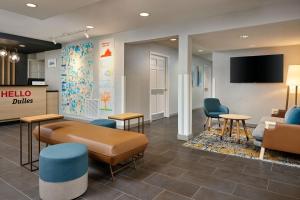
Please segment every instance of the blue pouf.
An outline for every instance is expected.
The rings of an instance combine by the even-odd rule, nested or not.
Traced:
[[[116,128],[116,122],[114,120],[104,119],[97,119],[92,121],[91,120],[90,124],[97,125],[97,126],[101,126],[109,128]]]
[[[41,199],[46,200],[54,200],[73,199],[78,197],[84,193],[87,189],[88,173],[88,151],[86,145],[75,143],[64,143],[66,144],[61,144],[50,146],[42,150],[40,154],[39,165],[39,171],[40,175],[39,184],[40,195]]]

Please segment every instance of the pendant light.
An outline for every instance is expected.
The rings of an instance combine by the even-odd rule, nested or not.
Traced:
[[[0,56],[3,57],[7,56],[8,52],[4,49],[1,49],[0,52]]]
[[[20,59],[19,55],[15,52],[13,52],[12,54],[11,52],[10,58],[10,62],[12,62],[17,63]]]

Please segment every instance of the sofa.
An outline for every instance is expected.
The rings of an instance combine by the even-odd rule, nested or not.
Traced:
[[[260,158],[262,160],[265,152],[265,149],[269,149],[281,151],[291,153],[300,154],[300,107],[293,107],[289,109],[285,115],[285,118],[273,117],[263,117],[260,121],[257,126],[254,130],[252,134],[255,140],[254,144],[261,147]]]
[[[129,160],[134,160],[140,155],[144,152],[148,144],[148,138],[143,134],[132,132],[109,128],[100,126],[77,121],[61,121],[63,122],[58,122],[46,124],[40,127],[40,134],[37,126],[34,130],[33,133],[36,139],[39,140],[39,133],[40,135],[40,141],[44,142],[47,144],[74,143],[79,143],[84,144],[88,147],[89,157],[103,162],[109,164],[112,177],[112,179],[115,172],[112,167]]]

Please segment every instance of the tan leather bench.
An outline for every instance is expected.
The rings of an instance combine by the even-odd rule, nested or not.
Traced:
[[[126,161],[145,151],[148,143],[147,137],[143,134],[98,126],[86,123],[75,121],[65,121],[61,122],[50,123],[45,125],[40,126],[40,133],[41,141],[50,144],[55,144],[71,142],[75,142],[84,144],[88,146],[89,154],[90,157],[104,162],[110,165],[111,172],[113,176],[112,167],[124,161]],[[36,127],[33,132],[34,136],[38,141],[38,127]]]

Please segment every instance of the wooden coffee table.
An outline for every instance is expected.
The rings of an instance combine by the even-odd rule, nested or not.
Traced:
[[[230,122],[230,137],[231,137],[233,122],[236,121],[237,135],[237,140],[239,143],[240,139],[240,122],[242,122],[242,123],[247,140],[249,140],[248,132],[247,132],[245,120],[248,120],[252,118],[250,116],[234,114],[223,114],[218,116],[224,119],[224,123],[222,129],[221,136],[221,140],[222,140],[224,135],[227,128],[227,124],[229,120]]]

